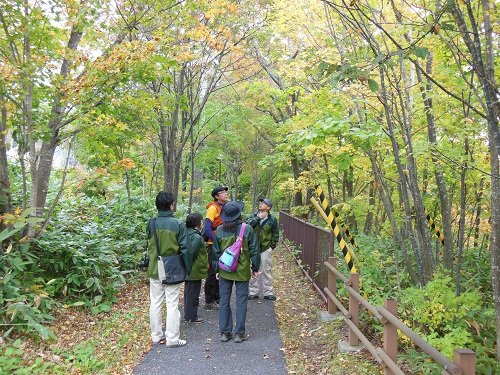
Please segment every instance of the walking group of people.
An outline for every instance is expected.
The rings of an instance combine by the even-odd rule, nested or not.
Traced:
[[[150,324],[152,341],[172,347],[186,346],[186,340],[180,338],[180,312],[178,307],[181,284],[162,284],[158,275],[158,256],[181,255],[188,273],[184,288],[184,320],[189,323],[201,324],[204,320],[198,315],[198,311],[202,280],[205,280],[204,289],[207,308],[219,307],[219,329],[222,341],[226,342],[232,339],[239,344],[246,340],[245,326],[248,300],[262,298],[274,301],[272,282],[272,251],[277,245],[279,238],[278,224],[276,218],[271,215],[272,201],[267,198],[259,200],[259,210],[251,215],[244,227],[241,250],[235,272],[218,269],[218,261],[224,250],[235,242],[244,222],[242,217],[243,203],[238,201],[229,201],[228,188],[224,186],[217,186],[211,193],[213,200],[207,206],[205,221],[200,213],[194,213],[187,216],[185,223],[174,217],[175,203],[173,194],[161,191],[156,198],[157,217],[149,221],[146,229],[150,245],[148,249],[149,258],[148,275],[150,282]],[[234,285],[235,287],[236,313],[236,322],[234,326],[230,300]],[[165,329],[162,320],[162,303],[166,304]]]

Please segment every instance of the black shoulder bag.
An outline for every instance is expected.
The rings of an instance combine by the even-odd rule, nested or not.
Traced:
[[[158,258],[158,272],[159,280],[164,284],[170,285],[174,284],[178,284],[184,282],[187,276],[187,273],[183,258],[181,254],[174,255],[170,256],[161,256],[159,253],[159,242],[157,234],[156,222],[156,218],[152,219],[152,224],[156,249]]]

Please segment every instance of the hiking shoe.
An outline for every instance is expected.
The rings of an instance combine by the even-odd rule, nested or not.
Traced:
[[[229,333],[225,332],[227,333],[222,333],[221,336],[220,340],[223,342],[228,342],[232,337],[231,333]]]
[[[210,310],[211,309],[217,308],[219,307],[219,303],[216,301],[212,302],[210,302],[205,304],[205,308]]]
[[[239,333],[235,335],[234,340],[235,343],[240,343],[247,340],[248,338],[248,336],[244,334],[239,334]]]
[[[264,299],[274,301],[276,300],[276,297],[273,295],[267,295],[263,297]]]
[[[260,297],[257,295],[248,295],[248,300],[252,300],[257,299]]]
[[[172,343],[166,343],[165,345],[168,347],[181,347],[186,345],[187,344],[186,340],[180,339],[176,342]]]
[[[186,320],[184,321],[188,323],[199,324],[203,323],[204,320],[202,318],[198,317],[195,318]]]

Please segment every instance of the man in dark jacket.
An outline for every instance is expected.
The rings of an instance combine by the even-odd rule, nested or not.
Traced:
[[[273,293],[272,280],[272,252],[277,245],[279,238],[279,232],[278,223],[275,217],[271,215],[270,210],[273,204],[269,198],[259,199],[259,211],[251,216],[247,223],[252,226],[259,240],[260,248],[261,262],[258,277],[250,280],[248,299],[258,299],[260,293],[264,299],[273,300],[277,300]]]
[[[180,312],[178,307],[181,284],[165,285],[159,280],[158,271],[158,256],[182,255],[188,274],[192,270],[192,258],[186,226],[179,220],[174,217],[175,203],[173,194],[163,191],[156,196],[156,206],[158,210],[158,216],[148,222],[147,233],[149,240],[149,247],[148,252],[150,260],[148,270],[148,274],[150,282],[150,324],[152,341],[172,347],[185,346],[187,341],[180,339]],[[162,304],[166,303],[166,327],[164,333],[162,325]],[[153,235],[156,231],[157,236]]]

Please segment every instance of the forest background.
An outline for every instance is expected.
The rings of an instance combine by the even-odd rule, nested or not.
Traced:
[[[369,1],[199,0],[195,1],[5,0],[0,5],[0,208],[1,212],[0,311],[1,345],[12,345],[16,338],[38,336],[47,341],[53,335],[48,325],[56,309],[87,308],[96,314],[109,310],[115,295],[134,271],[144,243],[144,222],[154,214],[153,199],[159,189],[173,191],[178,201],[178,218],[195,211],[203,213],[212,188],[219,183],[230,185],[231,198],[244,200],[248,214],[262,197],[270,197],[277,208],[289,208],[294,215],[319,223],[308,200],[319,182],[341,218],[361,240],[359,267],[364,277],[363,293],[376,302],[393,296],[399,300],[402,320],[449,356],[455,347],[469,347],[477,353],[479,373],[494,373],[500,357],[500,215],[498,63],[499,23],[494,1]],[[430,229],[425,216],[430,215],[445,237],[442,242]],[[12,354],[0,355],[0,364],[12,363]]]

